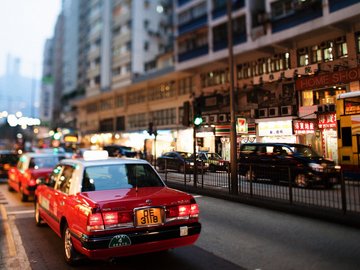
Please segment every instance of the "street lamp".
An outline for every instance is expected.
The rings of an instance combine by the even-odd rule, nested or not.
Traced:
[[[236,108],[235,104],[234,81],[233,44],[233,37],[232,32],[233,34],[232,19],[232,0],[227,0],[227,10],[228,24],[227,28],[228,38],[228,47],[229,55],[228,59],[230,78],[230,113],[231,117],[230,134],[230,152],[231,186],[231,193],[236,195],[238,192],[237,166],[237,148],[236,125],[235,112]]]

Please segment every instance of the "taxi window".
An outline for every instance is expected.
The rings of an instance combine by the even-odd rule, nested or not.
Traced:
[[[81,189],[83,192],[104,190],[123,189],[138,187],[154,187],[163,186],[164,184],[149,164],[117,164],[115,165],[90,166],[85,169]]]
[[[55,190],[56,189],[66,194],[68,194],[70,188],[72,176],[74,169],[72,166],[64,165],[60,177],[59,177],[55,186]]]

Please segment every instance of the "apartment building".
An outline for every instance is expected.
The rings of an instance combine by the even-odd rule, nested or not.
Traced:
[[[298,142],[312,145],[326,157],[337,160],[337,137],[335,97],[340,93],[359,90],[360,24],[360,2],[352,0],[298,0],[262,0],[244,1],[231,1],[231,7],[234,65],[238,143],[257,141],[268,142],[275,141]],[[126,77],[126,72],[112,76],[111,91],[89,96],[77,103],[79,128],[84,134],[83,139],[85,143],[103,144],[117,142],[127,143],[140,148],[145,140],[154,142],[154,137],[146,133],[149,123],[153,123],[157,130],[156,155],[167,149],[192,151],[192,127],[182,126],[183,103],[200,97],[203,102],[202,112],[204,123],[197,133],[198,148],[219,152],[229,160],[230,148],[229,137],[230,125],[228,49],[227,26],[229,20],[226,1],[206,0],[176,0],[173,7],[173,20],[175,32],[173,56],[175,69],[163,74],[146,72],[142,74],[148,65],[143,65],[143,70],[131,60],[131,73],[128,86],[118,80]],[[151,44],[132,39],[128,45],[131,55]],[[133,12],[127,12],[131,17],[131,26],[137,25],[143,29],[150,25],[143,17],[133,16]],[[153,4],[157,1],[135,1],[144,9],[148,3]]]

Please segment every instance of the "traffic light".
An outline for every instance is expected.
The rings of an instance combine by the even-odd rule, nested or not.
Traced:
[[[150,134],[151,136],[154,132],[153,127],[153,122],[149,122],[148,129],[149,136]]]
[[[203,99],[202,97],[198,97],[197,99],[196,97],[193,103],[193,113],[194,111],[193,120],[193,125],[197,127],[201,125],[203,121],[202,116]]]
[[[190,126],[190,103],[191,102],[187,101],[183,103],[183,113],[182,122],[183,126],[188,126],[186,127]]]

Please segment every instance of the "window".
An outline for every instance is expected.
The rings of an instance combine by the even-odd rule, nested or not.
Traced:
[[[60,178],[59,176],[55,185],[55,189],[60,191],[68,195],[71,183],[71,179],[74,169],[72,166],[64,165],[62,168],[62,173],[61,171]]]
[[[357,53],[360,53],[360,32],[356,32],[356,34],[354,35],[356,35],[355,39],[356,41]]]

